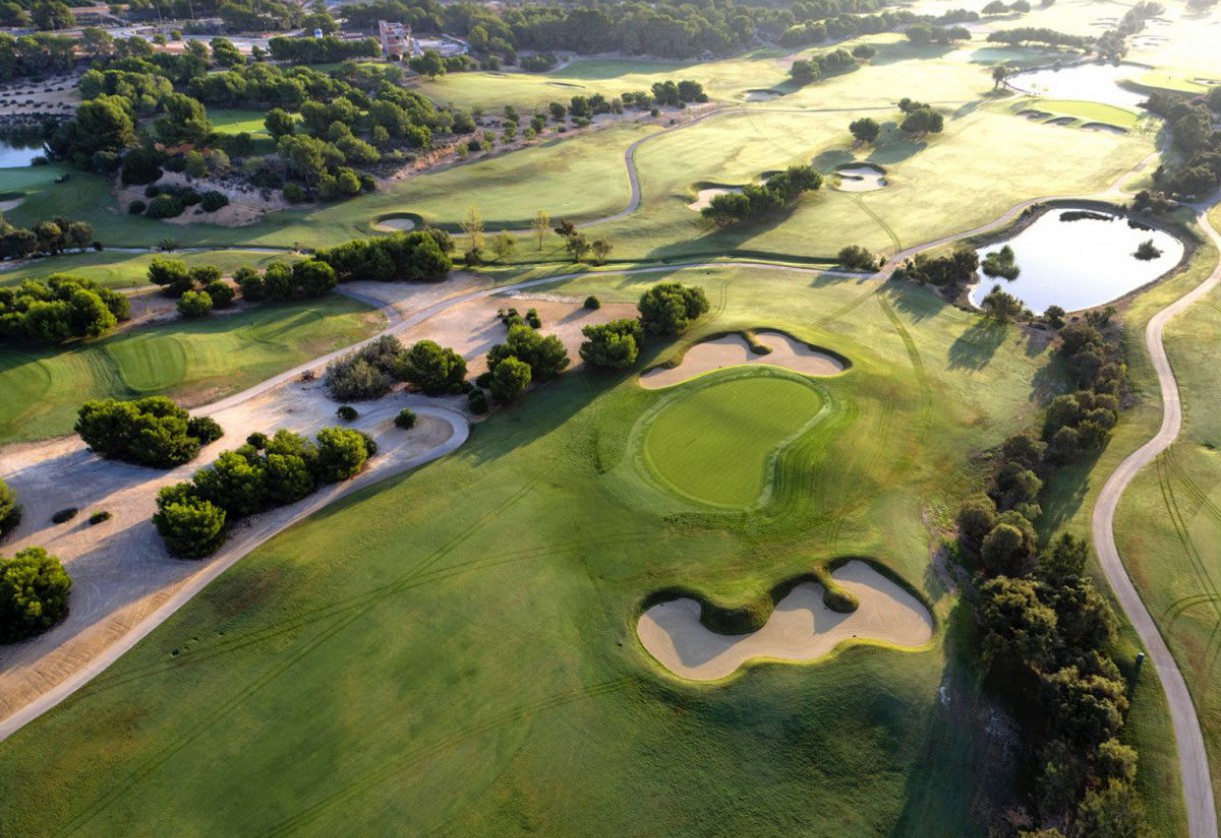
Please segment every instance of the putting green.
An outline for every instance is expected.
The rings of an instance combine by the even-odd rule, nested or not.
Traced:
[[[793,379],[769,376],[753,376],[717,381],[697,390],[681,393],[654,415],[643,436],[643,449],[646,463],[667,487],[696,500],[717,505],[743,507],[757,502],[770,482],[775,456],[783,445],[801,433],[819,413],[823,403],[819,395],[808,386]]]

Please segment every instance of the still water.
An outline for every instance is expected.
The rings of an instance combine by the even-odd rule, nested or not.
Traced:
[[[1131,64],[1079,64],[1055,70],[1051,68],[1016,74],[1010,77],[1007,82],[1010,87],[1023,92],[1052,99],[1081,100],[1113,105],[1134,110],[1148,95],[1131,91],[1119,86],[1117,82],[1140,74],[1144,69]]]

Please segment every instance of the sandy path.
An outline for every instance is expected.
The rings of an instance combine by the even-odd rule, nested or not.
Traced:
[[[840,360],[794,339],[786,334],[769,330],[757,332],[759,342],[771,348],[772,352],[765,355],[755,354],[742,336],[735,334],[696,344],[687,351],[679,365],[675,367],[656,367],[641,374],[640,385],[648,389],[657,389],[678,384],[709,372],[734,366],[755,365],[782,367],[808,376],[830,376],[844,372],[845,366]]]
[[[689,680],[708,681],[727,677],[751,659],[809,662],[829,654],[837,645],[848,640],[873,640],[913,649],[927,644],[934,634],[931,614],[917,598],[863,561],[850,561],[833,573],[832,577],[859,600],[859,608],[851,614],[836,613],[823,605],[821,584],[802,582],[777,604],[767,623],[754,634],[726,635],[710,631],[700,622],[701,604],[692,598],[678,599],[652,606],[640,616],[636,630],[644,648],[668,670]]]
[[[1162,682],[1175,732],[1185,799],[1188,812],[1189,834],[1194,838],[1214,838],[1218,834],[1214,796],[1206,748],[1195,705],[1185,680],[1161,634],[1159,627],[1134,586],[1120,557],[1114,536],[1115,513],[1124,491],[1140,471],[1174,443],[1181,430],[1182,408],[1179,390],[1163,342],[1164,327],[1175,317],[1213,292],[1221,282],[1221,265],[1210,276],[1189,292],[1156,314],[1148,323],[1145,336],[1146,345],[1159,381],[1163,408],[1163,420],[1158,432],[1140,448],[1128,456],[1109,477],[1098,497],[1092,517],[1092,534],[1101,565],[1116,596],[1140,638]],[[1197,209],[1197,221],[1216,249],[1221,250],[1221,235],[1211,226],[1207,207]]]

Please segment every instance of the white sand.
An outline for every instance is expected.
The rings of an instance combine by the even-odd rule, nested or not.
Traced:
[[[850,640],[873,640],[909,648],[924,646],[933,636],[933,622],[925,606],[909,592],[862,561],[850,561],[832,574],[835,580],[859,599],[859,609],[848,615],[829,610],[822,602],[822,586],[811,582],[800,584],[779,603],[766,624],[757,632],[744,635],[722,635],[705,628],[699,621],[701,606],[695,599],[683,598],[655,605],[642,614],[637,625],[638,636],[648,652],[671,672],[690,680],[707,681],[724,678],[752,659],[810,662],[828,654],[840,643]]]
[[[746,365],[766,365],[786,368],[809,376],[829,376],[838,374],[845,369],[844,364],[832,355],[816,350],[780,332],[763,331],[756,334],[757,341],[773,349],[770,354],[760,355],[754,353],[745,339],[739,335],[729,335],[695,345],[689,349],[678,366],[672,368],[656,367],[641,374],[639,383],[647,389],[657,389],[681,383],[703,374],[728,367]]]
[[[23,202],[24,198],[17,198],[3,201],[0,201],[0,212],[7,212],[17,208]]]
[[[416,224],[413,219],[401,217],[393,217],[380,220],[373,224],[373,229],[380,231],[389,232],[409,231],[415,228]]]
[[[735,193],[740,193],[743,189],[735,187],[726,187],[724,188],[711,188],[699,190],[695,201],[686,205],[691,211],[699,212],[706,207],[710,206],[712,199],[720,195]]]
[[[840,191],[853,192],[875,191],[884,188],[887,184],[885,173],[871,166],[863,165],[850,165],[841,167],[834,171],[835,179],[834,188]]]

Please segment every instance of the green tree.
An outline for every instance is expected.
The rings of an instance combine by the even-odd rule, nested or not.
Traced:
[[[193,559],[205,557],[214,553],[223,543],[225,538],[226,514],[224,510],[192,493],[190,484],[183,483],[165,487],[158,493],[157,510],[153,517],[153,523],[170,553],[180,558]]]
[[[23,512],[21,505],[17,501],[16,492],[2,479],[0,479],[0,538],[8,534],[20,524]]]
[[[320,481],[330,483],[343,481],[352,477],[359,473],[370,455],[366,439],[359,431],[337,427],[326,427],[317,434],[317,455],[315,471],[317,477]]]
[[[212,311],[213,301],[206,291],[196,291],[192,290],[184,293],[177,303],[177,310],[186,319],[198,319],[206,316]]]
[[[556,335],[544,336],[535,329],[523,324],[510,326],[505,343],[493,346],[489,351],[487,359],[489,369],[494,372],[499,364],[509,358],[515,358],[525,363],[531,368],[532,379],[540,382],[549,380],[559,375],[570,363],[567,351],[560,339]]]
[[[849,125],[849,129],[854,138],[859,142],[867,144],[871,144],[876,141],[880,134],[881,130],[881,126],[874,119],[867,117],[863,117],[853,121]]]
[[[979,622],[984,659],[990,666],[999,663],[1019,666],[1044,663],[1050,660],[1055,647],[1056,613],[1040,600],[1037,582],[1027,579],[999,576],[983,584],[981,589],[982,603],[977,612]]]
[[[498,261],[502,262],[511,257],[516,253],[517,248],[515,239],[510,233],[502,231],[491,238],[491,249]]]
[[[57,623],[67,614],[71,580],[58,558],[49,555],[43,547],[29,547],[18,552],[9,561],[0,556],[0,642],[12,642],[43,632]]]
[[[170,296],[180,296],[187,291],[194,289],[194,281],[186,263],[180,260],[158,256],[150,261],[147,271],[147,277],[150,282],[165,289],[166,294]]]
[[[991,76],[994,82],[994,89],[999,88],[1009,76],[1010,72],[1009,68],[1003,64],[996,64],[991,71]]]
[[[501,402],[508,402],[520,396],[529,386],[531,382],[531,368],[528,364],[513,357],[507,357],[500,362],[492,373],[490,388],[492,395]]]
[[[295,263],[292,267],[293,282],[308,297],[321,297],[329,293],[337,284],[337,276],[335,271],[328,263],[315,259],[311,259]]]
[[[973,549],[978,550],[983,540],[992,530],[996,524],[997,514],[996,505],[988,495],[980,493],[966,500],[960,509],[956,519],[960,538]]]
[[[536,213],[531,222],[531,229],[535,233],[537,240],[537,249],[541,252],[543,245],[543,240],[545,235],[550,228],[550,217],[546,210],[540,209]]]
[[[702,288],[673,283],[661,283],[644,292],[637,305],[644,332],[651,335],[676,335],[684,332],[694,320],[709,310],[709,302]]]
[[[793,62],[790,68],[790,77],[794,83],[801,86],[805,86],[818,80],[820,74],[818,66],[814,61],[803,59],[798,59]]]
[[[164,142],[171,144],[186,142],[199,144],[212,133],[213,128],[202,103],[192,97],[179,93],[173,93],[162,99],[161,106],[165,115],[156,121],[154,128],[159,138]]]
[[[293,135],[295,130],[295,121],[289,113],[280,108],[274,108],[267,112],[264,121],[265,128],[272,139],[278,142],[283,137]]]
[[[922,137],[932,133],[941,133],[944,126],[944,117],[930,107],[926,106],[910,111],[900,124],[901,130],[910,134]]]
[[[398,367],[398,374],[400,378],[418,387],[427,395],[439,395],[449,392],[465,380],[467,369],[466,361],[454,350],[445,348],[430,340],[420,340],[400,356]]]
[[[70,29],[75,26],[75,18],[70,7],[66,4],[57,0],[40,0],[30,8],[30,16],[38,29],[44,31]]]
[[[611,370],[623,370],[635,363],[638,357],[639,349],[643,342],[643,328],[639,320],[621,319],[600,325],[589,324],[581,330],[586,339],[580,346],[580,356],[589,366]]]
[[[263,465],[256,457],[253,462],[237,452],[229,451],[222,453],[213,463],[196,472],[192,479],[196,495],[223,509],[231,520],[254,514],[262,510],[267,501],[268,494],[266,477]]]
[[[409,66],[412,70],[433,80],[445,74],[446,69],[444,60],[436,50],[428,49],[420,56],[413,58],[409,61]]]

